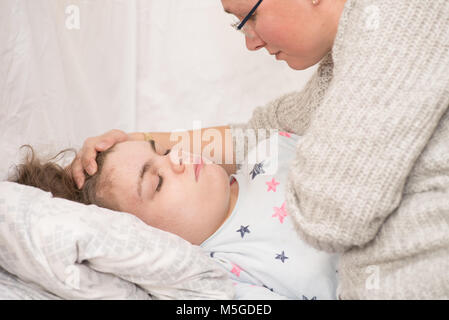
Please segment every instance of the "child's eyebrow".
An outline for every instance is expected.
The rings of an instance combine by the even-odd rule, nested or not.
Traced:
[[[153,163],[151,158],[150,160],[149,160],[145,162],[140,170],[139,175],[138,185],[137,188],[137,192],[140,198],[141,198],[141,196],[142,182],[146,172],[148,172],[152,165]],[[149,142],[154,152],[156,153],[155,143],[154,140],[149,140]]]
[[[153,151],[156,153],[155,142],[153,139],[151,139],[147,142],[149,142],[151,146]]]

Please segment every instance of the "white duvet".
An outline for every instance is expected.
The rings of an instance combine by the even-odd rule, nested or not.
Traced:
[[[228,299],[233,297],[233,287],[226,274],[209,257],[200,247],[192,245],[178,236],[150,227],[131,214],[112,211],[92,205],[88,206],[63,199],[53,198],[51,194],[38,189],[9,182],[0,182],[0,299],[200,299]]]

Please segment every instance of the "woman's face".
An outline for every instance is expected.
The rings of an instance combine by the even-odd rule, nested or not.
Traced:
[[[264,48],[279,60],[285,60],[290,67],[297,70],[303,70],[316,64],[331,50],[338,27],[338,22],[346,0],[321,0],[320,4],[316,6],[312,4],[312,0],[264,0],[257,9],[253,18],[247,22],[249,30],[253,37],[246,37],[246,45],[249,50],[257,50]],[[241,20],[251,11],[257,0],[221,0],[224,10]]]
[[[101,175],[103,179],[109,180],[109,188],[100,196],[112,202],[110,206],[116,210],[132,213],[149,225],[176,234],[190,242],[199,245],[218,229],[230,212],[230,191],[229,178],[225,170],[221,166],[211,163],[205,163],[199,173],[198,179],[196,179],[194,162],[198,162],[190,154],[180,153],[173,151],[167,154],[167,150],[161,150],[160,146],[141,141],[128,141],[116,145],[113,152],[107,155]]]

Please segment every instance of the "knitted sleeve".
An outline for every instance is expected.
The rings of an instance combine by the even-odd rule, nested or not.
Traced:
[[[297,148],[296,158],[291,167],[286,197],[287,211],[294,221],[300,236],[315,248],[331,252],[342,252],[354,247],[361,247],[374,238],[385,220],[400,205],[403,188],[415,162],[427,144],[449,104],[449,8],[449,2],[442,0],[431,1],[349,0],[340,22],[338,33],[333,47],[334,77],[320,106],[315,113],[309,127]],[[276,115],[283,119],[287,115]]]

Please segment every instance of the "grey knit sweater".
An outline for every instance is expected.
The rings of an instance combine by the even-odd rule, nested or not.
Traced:
[[[312,246],[325,251],[342,253],[339,265],[339,284],[338,293],[341,299],[449,299],[449,0],[348,0],[341,18],[337,35],[332,50],[321,62],[317,72],[302,91],[288,94],[265,106],[256,108],[248,124],[230,124],[234,146],[244,140],[241,129],[270,128],[293,132],[303,136],[297,147],[296,159],[292,162],[286,196],[287,212],[295,222],[299,235]]]

